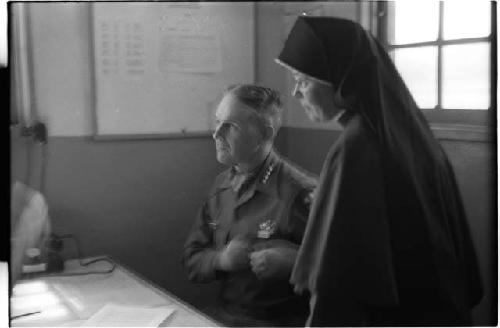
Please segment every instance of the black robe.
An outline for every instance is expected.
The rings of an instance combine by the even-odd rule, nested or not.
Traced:
[[[389,326],[424,325],[470,325],[470,310],[483,297],[477,262],[462,202],[453,172],[446,155],[434,137],[426,121],[388,56],[376,40],[356,23],[342,19],[321,17],[300,17],[293,28],[278,59],[279,63],[315,78],[333,84],[335,105],[346,108],[346,112],[340,120],[344,130],[327,155],[321,174],[304,238],[291,279],[298,291],[311,291],[310,315],[307,323],[312,326],[379,325]]]

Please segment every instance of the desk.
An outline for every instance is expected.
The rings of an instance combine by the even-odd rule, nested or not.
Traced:
[[[207,326],[216,327],[218,324],[171,294],[163,290],[142,278],[131,270],[112,260],[117,265],[113,273],[66,276],[42,276],[27,280],[21,280],[14,287],[11,299],[11,316],[40,311],[39,313],[19,318],[11,321],[11,326],[67,326],[79,326],[99,310],[107,303],[112,303],[121,305],[153,308],[163,306],[172,306],[176,311],[159,326]],[[64,275],[92,271],[105,271],[111,269],[111,264],[107,262],[97,262],[85,267],[80,266],[77,260],[70,260],[65,263]]]

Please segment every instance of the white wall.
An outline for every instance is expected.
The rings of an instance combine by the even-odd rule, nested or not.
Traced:
[[[29,12],[31,31],[34,85],[34,103],[42,121],[47,122],[50,135],[65,135],[80,136],[92,134],[92,121],[93,99],[91,80],[92,75],[89,19],[89,3],[32,3]]]

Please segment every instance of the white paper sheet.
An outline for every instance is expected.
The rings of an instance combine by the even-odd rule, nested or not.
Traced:
[[[175,311],[172,307],[148,308],[125,306],[108,303],[100,310],[83,324],[82,327],[157,327],[169,316]]]
[[[125,272],[118,268],[110,275],[102,275],[98,276],[94,275],[73,277],[59,277],[57,281],[52,284],[54,288],[61,296],[66,301],[68,305],[80,319],[87,319],[89,318],[111,301],[116,304],[127,306],[135,306],[149,308],[170,305],[166,299],[151,288],[146,288],[138,281],[132,278]],[[96,269],[101,269],[96,263]]]

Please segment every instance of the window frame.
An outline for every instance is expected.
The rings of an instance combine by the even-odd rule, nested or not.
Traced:
[[[375,23],[371,30],[388,53],[393,49],[412,48],[431,45],[438,47],[437,80],[437,106],[434,108],[421,108],[437,137],[444,139],[456,139],[490,141],[494,136],[496,141],[496,120],[497,98],[497,59],[496,2],[491,1],[491,26],[490,35],[486,37],[446,40],[442,39],[444,6],[443,1],[439,1],[439,23],[438,36],[437,40],[433,41],[420,42],[398,45],[389,44],[388,39],[388,28],[389,24],[388,9],[389,1],[380,1],[376,3],[372,9],[374,13]],[[488,41],[490,45],[490,105],[488,109],[446,109],[441,107],[442,97],[442,47],[446,45],[455,44],[469,44]]]
[[[8,64],[11,68],[9,71],[11,100],[10,98],[10,105],[11,125],[19,125],[22,127],[31,127],[37,119],[36,102],[34,98],[34,88],[32,75],[33,71],[32,52],[33,52],[32,45],[30,9],[29,4],[21,2],[19,3],[8,3],[9,27],[9,43]]]

